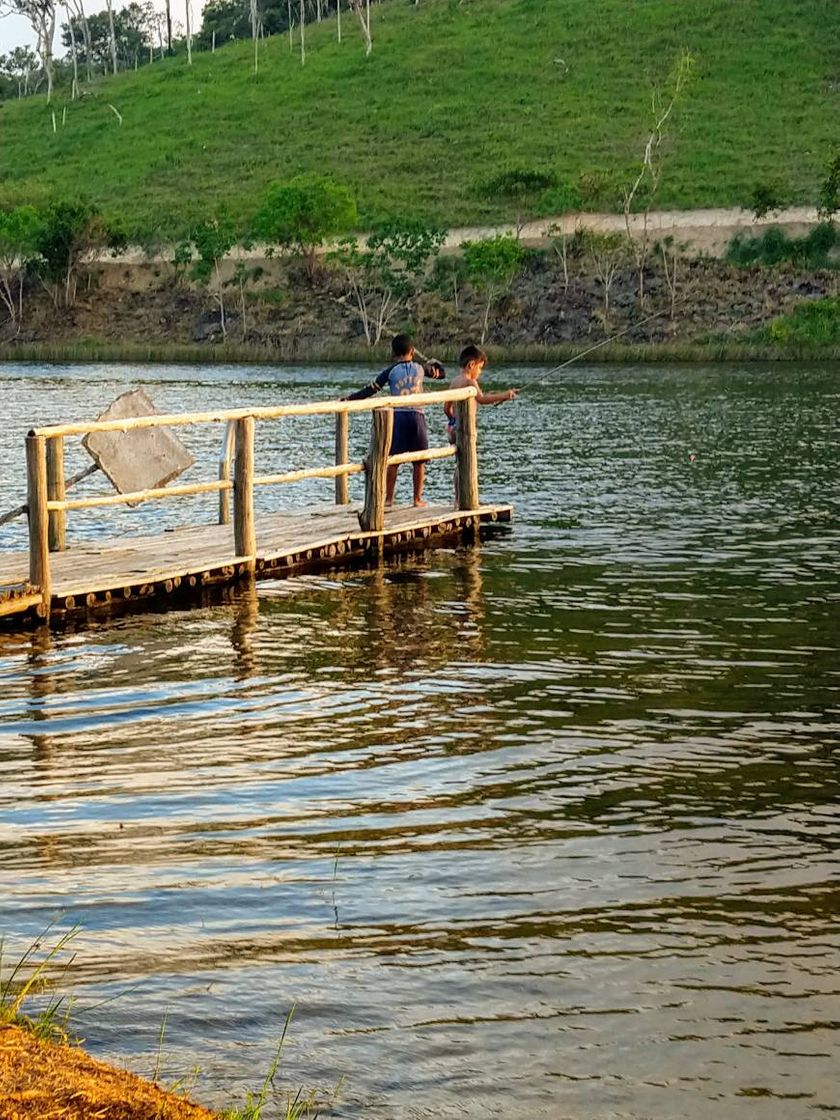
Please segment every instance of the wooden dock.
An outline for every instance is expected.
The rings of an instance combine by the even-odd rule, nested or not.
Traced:
[[[276,408],[165,415],[156,414],[120,421],[90,422],[33,430],[27,437],[29,552],[0,552],[0,626],[17,628],[129,604],[140,609],[152,600],[197,598],[204,588],[387,557],[395,552],[432,547],[444,541],[475,536],[483,525],[511,520],[512,506],[481,504],[478,492],[474,389],[461,389],[404,398],[280,406]],[[214,481],[68,500],[63,475],[63,442],[67,437],[97,432],[129,432],[147,428],[171,428],[198,423],[226,423],[223,449]],[[69,510],[150,501],[216,491],[219,499],[218,523],[185,526],[150,536],[128,536],[66,545],[66,518]],[[304,414],[335,416],[335,464],[272,475],[257,475],[254,464],[256,423]],[[385,480],[388,466],[450,458],[457,459],[456,504],[384,509]],[[453,399],[458,411],[458,444],[417,453],[389,455],[394,406],[415,402],[427,405]],[[254,487],[293,483],[306,478],[335,479],[335,502],[255,517]],[[372,413],[370,449],[362,464],[348,461],[348,426],[351,413]],[[365,474],[365,502],[359,505],[349,503],[347,477],[356,473]],[[233,496],[232,525],[229,500]]]

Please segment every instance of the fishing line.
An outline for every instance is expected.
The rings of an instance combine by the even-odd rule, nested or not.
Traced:
[[[536,383],[539,387],[546,384],[546,379],[559,372],[581,358],[614,341],[643,325],[670,312],[666,310],[660,310],[634,323],[618,332],[582,351],[547,372],[542,380]]]

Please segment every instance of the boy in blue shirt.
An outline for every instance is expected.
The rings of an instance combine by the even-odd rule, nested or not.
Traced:
[[[384,370],[368,385],[342,399],[349,400],[365,399],[372,396],[387,385],[392,396],[406,396],[422,393],[424,378],[443,381],[446,371],[439,362],[430,361],[425,366],[415,361],[415,349],[409,337],[401,334],[392,340],[392,364]],[[427,450],[429,445],[425,416],[420,406],[393,407],[394,425],[390,455]],[[425,478],[425,461],[413,462],[413,496],[415,508],[427,505],[422,496]],[[388,466],[386,485],[386,509],[393,506],[398,466]]]

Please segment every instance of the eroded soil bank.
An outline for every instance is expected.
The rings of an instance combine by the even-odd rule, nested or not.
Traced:
[[[31,1033],[14,1026],[0,1026],[0,1120],[218,1120],[216,1115],[182,1097],[166,1092],[159,1087],[131,1073],[95,1060],[79,1048],[40,1040]]]
[[[485,330],[486,300],[468,288],[449,281],[413,297],[390,322],[383,339],[393,330],[409,328],[425,350],[448,354],[485,333],[487,345],[513,357],[538,359],[567,347],[585,347],[619,335],[623,344],[649,347],[673,358],[681,349],[741,347],[755,350],[756,357],[773,357],[778,348],[767,332],[770,324],[802,301],[839,293],[840,271],[785,268],[737,268],[715,258],[676,261],[676,279],[656,261],[645,272],[645,305],[638,298],[639,273],[630,265],[617,269],[608,286],[587,261],[566,261],[551,252],[530,254],[509,292],[492,301]],[[191,360],[217,361],[238,349],[244,359],[307,360],[378,357],[378,350],[369,348],[356,303],[333,272],[322,266],[311,280],[292,262],[273,260],[251,270],[241,285],[233,276],[222,291],[225,308],[225,330],[214,291],[194,286],[164,263],[100,264],[80,286],[75,306],[58,309],[44,290],[28,291],[21,328],[0,324],[0,354],[12,357],[28,346],[53,347],[52,357],[77,357],[84,346],[109,356],[139,348],[189,348]]]

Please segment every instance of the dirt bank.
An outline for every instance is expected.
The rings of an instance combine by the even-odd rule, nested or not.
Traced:
[[[225,289],[226,333],[222,329],[218,307],[211,293],[179,279],[170,265],[149,263],[97,269],[71,309],[56,309],[44,290],[32,287],[28,294],[23,325],[17,333],[0,325],[0,354],[17,355],[29,344],[49,346],[55,358],[79,356],[83,352],[108,354],[188,348],[192,359],[213,361],[236,346],[248,359],[307,360],[378,357],[382,347],[369,350],[353,301],[332,272],[323,269],[313,285],[302,277],[300,269],[284,260],[274,260],[253,273],[243,289],[234,284]],[[711,258],[680,260],[672,302],[672,279],[655,259],[645,274],[645,307],[639,306],[637,270],[628,264],[615,271],[607,301],[604,283],[586,260],[568,260],[566,273],[556,252],[530,254],[510,291],[491,305],[485,341],[500,352],[521,358],[568,347],[586,347],[619,334],[625,344],[669,350],[756,346],[762,354],[773,349],[765,328],[802,301],[839,293],[840,271],[806,271],[792,267],[741,269]],[[426,348],[451,357],[467,339],[481,338],[486,302],[468,288],[447,285],[416,295],[390,324],[391,329],[409,327]]]
[[[39,1040],[33,1034],[13,1026],[0,1026],[0,1120],[218,1120],[215,1114],[181,1097],[169,1093],[133,1074],[95,1060],[78,1048]]]

